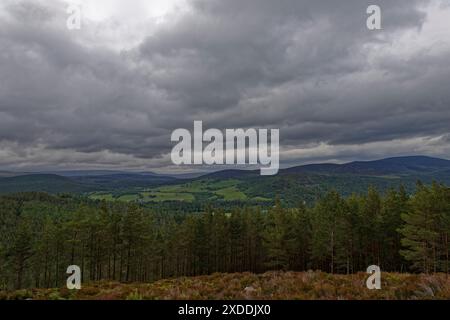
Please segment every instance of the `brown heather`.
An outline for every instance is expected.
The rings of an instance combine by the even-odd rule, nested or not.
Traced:
[[[401,299],[450,299],[450,280],[446,274],[416,274],[382,273],[382,288],[378,290],[368,290],[365,283],[368,276],[365,272],[349,275],[334,275],[316,271],[300,272],[289,272],[275,271],[261,274],[245,273],[238,273],[226,274],[216,273],[212,275],[161,280],[151,283],[136,283],[126,284],[114,282],[102,281],[84,285],[81,290],[55,289],[35,289],[0,292],[0,299],[33,299],[40,300],[44,299],[97,300],[163,300],[172,299],[176,300],[187,299],[215,300],[219,299],[232,300],[251,299],[274,300],[298,300],[327,299],[331,300],[378,299],[396,300]]]

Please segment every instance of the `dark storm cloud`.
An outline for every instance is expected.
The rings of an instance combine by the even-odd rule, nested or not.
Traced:
[[[340,76],[353,73],[365,67],[366,57],[360,54],[360,48],[369,41],[376,41],[377,34],[366,29],[365,24],[367,4],[363,1],[342,1],[337,7],[334,1],[257,1],[196,1],[193,13],[183,17],[171,27],[147,39],[141,47],[142,58],[147,59],[155,72],[155,82],[168,89],[177,97],[183,98],[192,108],[204,109],[238,107],[247,94],[252,95],[252,90],[261,90],[266,93],[283,85],[295,84],[294,90],[302,89],[304,82],[327,80],[334,81]],[[420,27],[424,15],[414,9],[414,1],[396,1],[395,7],[389,0],[385,5],[387,12],[398,12],[398,17],[390,13],[392,19],[387,28],[393,33],[399,28],[408,27]]]
[[[450,94],[447,85],[450,79],[450,45],[434,51],[435,43],[418,43],[424,49],[408,51],[403,46],[405,34],[420,34],[427,17],[425,7],[431,2],[404,0],[375,2],[382,7],[383,31],[369,31],[366,27],[366,7],[374,1],[349,0],[339,1],[261,0],[195,0],[190,2],[190,9],[179,13],[143,36],[139,44],[122,50],[120,40],[114,46],[92,36],[95,22],[86,23],[80,32],[69,32],[65,26],[65,5],[61,2],[8,1],[0,20],[0,131],[1,165],[57,165],[63,161],[84,166],[105,165],[128,167],[159,167],[167,165],[167,153],[171,149],[170,132],[177,127],[192,128],[192,120],[204,120],[204,126],[222,128],[251,127],[280,127],[281,145],[290,149],[313,148],[310,156],[300,153],[287,154],[286,160],[293,163],[299,159],[348,159],[359,153],[353,147],[363,145],[359,157],[376,155],[371,146],[387,153],[392,152],[391,144],[427,137],[439,137],[448,134]],[[425,151],[449,157],[447,139],[434,140]],[[403,153],[417,152],[412,141],[408,148]],[[436,42],[448,44],[450,38],[443,38]],[[324,151],[319,147],[324,144],[331,148]]]

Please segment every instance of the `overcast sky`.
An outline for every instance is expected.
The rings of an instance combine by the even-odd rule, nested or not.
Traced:
[[[170,161],[170,133],[177,128],[192,128],[194,120],[203,120],[205,128],[280,128],[281,164],[285,166],[315,162],[338,162],[420,154],[450,158],[450,2],[446,0],[203,0],[99,0],[69,1],[82,4],[83,17],[81,30],[68,30],[66,26],[68,1],[52,0],[0,0],[0,170],[80,169],[117,169],[166,171],[175,170]],[[382,10],[382,31],[369,31],[366,26],[368,4],[378,4]]]

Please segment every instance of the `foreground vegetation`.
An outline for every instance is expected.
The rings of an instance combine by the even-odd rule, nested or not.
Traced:
[[[400,272],[449,273],[450,261],[450,189],[437,183],[427,187],[419,183],[415,194],[408,194],[402,188],[381,194],[371,187],[365,195],[354,195],[345,198],[333,191],[317,200],[314,206],[308,207],[301,203],[295,208],[286,208],[278,199],[270,209],[255,207],[236,207],[229,211],[209,205],[203,212],[181,211],[163,211],[156,207],[144,207],[125,202],[93,201],[83,197],[65,196],[53,196],[41,193],[29,193],[0,197],[0,289],[7,290],[29,288],[50,288],[64,285],[67,277],[66,270],[69,265],[78,265],[82,270],[83,282],[107,280],[127,283],[134,282],[152,282],[160,279],[223,273],[245,272],[262,273],[269,270],[306,271],[310,269],[333,273],[351,274],[366,270],[369,265],[376,264],[385,272]]]
[[[185,277],[174,279],[160,280],[153,283],[137,283],[127,284],[103,281],[84,285],[81,290],[55,289],[33,289],[8,292],[0,292],[0,299],[93,299],[109,300],[120,299],[138,300],[145,299],[210,299],[268,299],[272,300],[283,299],[427,299],[450,299],[450,280],[446,274],[421,275],[390,273],[382,273],[382,288],[378,290],[367,290],[365,283],[368,274],[360,273],[349,275],[333,275],[320,272],[308,272],[267,272],[263,274],[242,273],[226,274],[217,273],[209,276]]]

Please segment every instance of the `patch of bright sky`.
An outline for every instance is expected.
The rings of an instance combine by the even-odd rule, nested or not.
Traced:
[[[423,11],[426,12],[426,17],[424,22],[419,28],[398,31],[395,35],[389,33],[389,30],[385,29],[380,32],[380,40],[393,36],[394,42],[389,42],[369,43],[364,47],[369,53],[369,62],[373,57],[376,61],[387,56],[400,58],[405,61],[418,54],[437,55],[450,51],[450,6],[447,0],[432,0],[428,6],[423,8]]]
[[[175,18],[177,14],[188,8],[187,0],[95,0],[63,0],[68,6],[71,4],[80,5],[83,19],[82,32],[85,44],[104,45],[119,50],[126,50],[131,48],[138,44],[147,36],[151,35],[157,27]]]

